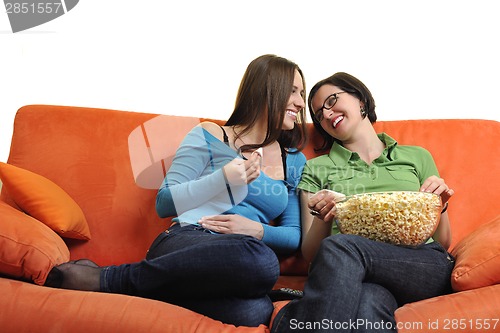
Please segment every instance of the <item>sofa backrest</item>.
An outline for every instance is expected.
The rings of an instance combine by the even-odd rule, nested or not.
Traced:
[[[73,259],[87,257],[103,265],[141,260],[157,234],[169,226],[171,218],[160,219],[155,212],[156,185],[162,178],[180,141],[191,127],[204,119],[170,116],[161,116],[156,114],[76,107],[41,105],[23,106],[16,115],[9,159],[8,163],[27,169],[48,178],[60,186],[79,204],[86,216],[92,235],[91,241],[79,241],[66,239]],[[498,203],[500,199],[499,189],[500,152],[497,144],[500,140],[500,122],[481,120],[413,120],[409,121],[381,121],[376,123],[376,130],[386,132],[402,144],[420,145],[428,149],[434,157],[441,175],[456,192],[450,203],[449,210],[453,234],[452,246],[478,226],[489,221],[499,214]],[[304,152],[308,158],[318,155],[312,149],[319,139],[309,123],[312,140]],[[152,174],[157,178],[152,185],[145,182]]]
[[[89,241],[65,239],[70,249],[72,259],[89,258],[102,265],[114,264],[141,260],[155,237],[170,224],[169,219],[160,219],[155,212],[155,200],[156,190],[141,188],[135,184],[129,153],[128,137],[138,126],[157,116],[153,114],[86,108],[42,105],[23,106],[16,114],[13,135],[8,163],[24,168],[46,177],[58,185],[70,195],[82,209],[89,224],[92,237]],[[167,133],[165,144],[169,144],[168,138],[176,133]]]

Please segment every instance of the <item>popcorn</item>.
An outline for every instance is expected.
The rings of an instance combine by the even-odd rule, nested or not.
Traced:
[[[396,191],[398,192],[385,192],[369,193],[350,196],[344,201],[336,204],[337,210],[336,222],[341,233],[359,235],[370,239],[398,245],[413,246],[419,245],[425,242],[432,236],[439,222],[441,209],[441,197],[435,194],[422,192]]]

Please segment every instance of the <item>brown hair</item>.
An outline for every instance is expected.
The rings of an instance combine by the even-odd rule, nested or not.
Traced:
[[[244,130],[237,135],[245,133],[252,127],[267,109],[267,121],[268,125],[265,139],[261,144],[241,146],[242,151],[263,146],[277,140],[283,148],[296,148],[300,151],[305,146],[307,139],[305,116],[305,108],[298,113],[296,124],[292,130],[283,130],[282,127],[288,102],[293,89],[293,83],[296,70],[300,73],[305,90],[305,81],[301,69],[294,63],[284,58],[268,54],[254,59],[248,66],[240,84],[233,112],[225,125],[230,126],[241,125]]]

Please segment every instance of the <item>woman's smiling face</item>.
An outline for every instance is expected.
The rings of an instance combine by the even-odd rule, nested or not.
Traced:
[[[351,133],[353,128],[363,119],[360,112],[361,104],[360,100],[357,98],[335,86],[328,84],[326,84],[318,89],[312,100],[312,106],[315,111],[321,115],[320,109],[322,112],[322,119],[320,123],[323,129],[334,138],[343,141]],[[334,105],[330,109],[324,108],[323,105]],[[333,98],[337,101],[331,99]]]
[[[304,94],[304,89],[303,84],[302,77],[296,69],[295,72],[292,92],[289,99],[285,113],[284,121],[282,129],[286,130],[290,130],[294,128],[298,113],[305,107]]]

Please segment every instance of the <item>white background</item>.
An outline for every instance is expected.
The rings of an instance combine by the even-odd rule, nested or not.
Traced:
[[[202,0],[167,1],[163,0],[82,0],[70,12],[52,21],[26,31],[13,34],[4,8],[0,13],[0,161],[7,161],[15,113],[19,107],[28,104],[52,104],[84,106],[164,114],[202,116],[225,119],[231,112],[239,82],[248,63],[261,54],[274,53],[295,61],[303,69],[309,89],[317,81],[338,71],[345,71],[358,77],[368,86],[374,95],[380,120],[440,118],[475,118],[499,120],[500,57],[499,44],[500,23],[496,1],[426,0],[368,0],[364,1],[342,0],[251,0],[216,1]]]

